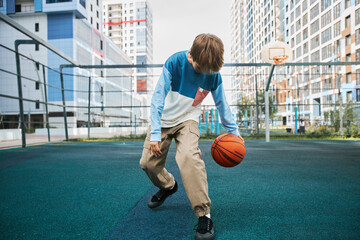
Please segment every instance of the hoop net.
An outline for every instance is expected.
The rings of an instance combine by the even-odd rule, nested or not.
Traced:
[[[276,64],[280,64],[284,62],[288,57],[288,55],[276,55],[278,56],[274,56],[273,59],[274,63]]]

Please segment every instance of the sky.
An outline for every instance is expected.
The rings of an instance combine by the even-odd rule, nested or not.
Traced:
[[[153,14],[153,63],[158,64],[164,63],[169,56],[176,52],[184,50],[189,50],[195,37],[201,33],[209,33],[214,34],[221,38],[224,44],[225,51],[224,58],[225,64],[230,62],[231,37],[230,24],[230,9],[232,0],[148,0]]]

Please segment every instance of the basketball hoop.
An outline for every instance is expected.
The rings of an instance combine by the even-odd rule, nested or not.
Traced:
[[[285,63],[284,61],[288,58],[288,55],[276,55],[278,56],[274,56],[273,59],[274,63],[276,64],[280,64],[284,62]]]
[[[268,63],[275,65],[284,64],[287,60],[292,59],[292,51],[291,47],[287,43],[279,41],[273,41],[264,46],[261,51],[261,58],[263,62]]]

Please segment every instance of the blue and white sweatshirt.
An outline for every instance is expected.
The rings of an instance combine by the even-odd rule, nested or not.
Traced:
[[[201,113],[201,103],[210,91],[219,113],[222,123],[229,133],[239,136],[238,127],[234,120],[229,106],[226,100],[220,73],[202,74],[196,72],[188,60],[188,51],[181,51],[169,57],[163,67],[162,73],[159,79],[152,97],[151,106],[151,134],[150,141],[161,141],[161,128],[166,128],[175,126],[187,120],[193,120],[197,122]]]

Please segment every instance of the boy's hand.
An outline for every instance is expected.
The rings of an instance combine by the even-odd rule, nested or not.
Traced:
[[[151,141],[150,144],[149,148],[149,152],[153,153],[156,156],[154,157],[159,157],[162,153],[160,149],[160,146],[161,142],[159,141]]]
[[[240,138],[245,144],[245,140],[239,135],[239,136],[236,137]],[[236,135],[235,134],[235,136],[236,136]]]
[[[239,135],[238,137],[245,143],[245,140]]]

